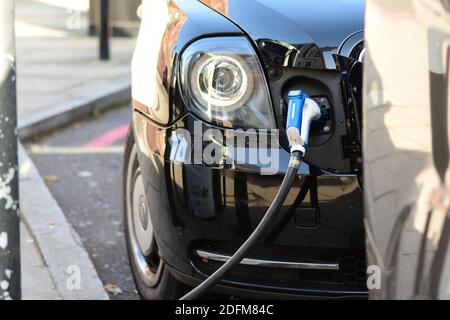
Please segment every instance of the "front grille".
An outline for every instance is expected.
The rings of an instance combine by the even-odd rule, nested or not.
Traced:
[[[366,258],[364,252],[356,252],[352,254],[344,255],[342,260],[342,264],[343,270],[345,274],[345,282],[350,283],[365,284],[367,279],[367,275]]]
[[[333,250],[309,249],[303,249],[307,256],[324,261],[339,261],[339,270],[299,270],[245,265],[241,265],[232,270],[227,276],[225,280],[230,283],[241,284],[251,283],[263,287],[270,287],[289,290],[302,289],[322,291],[339,292],[366,292],[366,264],[364,252],[360,251],[355,252],[349,251],[340,252]],[[191,261],[196,270],[204,276],[208,276],[215,272],[223,263],[216,261],[201,258],[193,254]],[[267,259],[268,248],[259,247],[255,250],[256,256],[260,258],[265,256]],[[295,251],[286,250],[284,257],[296,257]],[[271,249],[270,257],[274,259],[276,255]],[[223,250],[223,246],[221,252],[233,252],[236,250]],[[206,251],[210,250],[214,251],[210,246]],[[277,254],[284,250],[280,249]]]

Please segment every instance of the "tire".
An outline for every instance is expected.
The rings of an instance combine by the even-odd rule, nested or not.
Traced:
[[[164,262],[160,257],[147,204],[144,185],[137,156],[137,149],[134,137],[133,127],[131,125],[126,140],[123,174],[123,216],[128,256],[133,277],[138,291],[141,298],[145,300],[172,300],[181,298],[187,292],[187,288],[180,282],[170,274]]]

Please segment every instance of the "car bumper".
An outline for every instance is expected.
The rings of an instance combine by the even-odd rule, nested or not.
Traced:
[[[169,128],[160,127],[138,112],[134,112],[134,124],[140,164],[145,181],[147,198],[160,254],[175,276],[184,282],[193,285],[210,275],[247,239],[268,209],[278,190],[287,168],[289,153],[280,147],[279,167],[276,175],[261,175],[262,167],[256,162],[219,166],[197,165],[189,163],[179,150],[186,150],[179,138],[174,140],[173,129],[182,128],[193,135],[193,123],[196,119],[189,114]],[[303,164],[299,172],[299,178],[292,188],[277,220],[270,231],[252,252],[247,261],[230,273],[216,289],[224,293],[256,297],[263,295],[318,297],[344,298],[349,297],[364,297],[366,293],[365,280],[366,274],[363,219],[363,198],[357,177],[350,175],[330,175]],[[203,122],[205,129],[212,127]],[[304,198],[298,207],[299,198]]]

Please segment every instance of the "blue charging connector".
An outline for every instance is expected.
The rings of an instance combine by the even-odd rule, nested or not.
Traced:
[[[287,136],[291,147],[291,153],[295,151],[300,151],[304,156],[308,147],[311,123],[320,119],[321,115],[321,110],[316,101],[311,98],[302,90],[297,90],[293,91],[290,91],[288,95],[289,101],[289,105],[286,129]]]

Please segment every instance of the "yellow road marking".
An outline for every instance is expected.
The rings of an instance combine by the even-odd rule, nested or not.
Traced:
[[[46,146],[34,145],[29,149],[32,154],[36,154],[49,155],[53,154],[66,155],[73,155],[94,154],[121,154],[125,151],[123,146],[96,147],[60,147]]]

